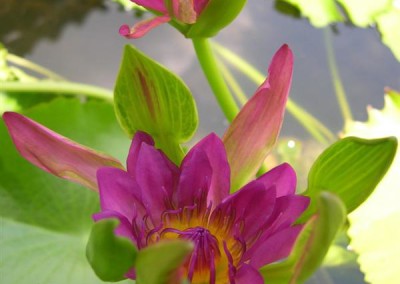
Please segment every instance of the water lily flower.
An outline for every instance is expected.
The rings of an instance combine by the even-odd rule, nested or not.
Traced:
[[[155,12],[160,15],[150,19],[138,23],[131,28],[127,25],[120,26],[120,34],[128,38],[140,38],[152,29],[173,19],[175,19],[184,24],[192,24],[196,22],[196,20],[207,4],[208,4],[209,0],[196,0],[192,1],[184,0],[174,0],[170,1],[158,0],[130,0],[133,2],[150,10]]]
[[[182,239],[194,242],[194,249],[183,268],[186,276],[193,283],[264,283],[257,269],[284,258],[288,255],[302,227],[293,224],[308,205],[308,198],[295,195],[296,176],[292,168],[285,163],[254,180],[256,172],[275,143],[281,127],[285,106],[291,82],[293,66],[293,56],[288,46],[284,45],[275,53],[269,68],[268,77],[240,112],[226,132],[222,140],[214,134],[209,135],[194,146],[188,153],[179,166],[172,163],[164,153],[155,147],[153,139],[145,133],[138,131],[135,135],[129,151],[126,170],[119,161],[107,155],[78,144],[17,113],[7,112],[3,117],[15,145],[22,156],[35,165],[57,176],[77,182],[94,190],[99,190],[102,211],[93,217],[97,220],[115,217],[121,222],[115,233],[130,239],[140,249],[164,239]],[[134,273],[126,275],[133,278]]]
[[[221,29],[230,23],[234,19],[244,6],[246,0],[236,0],[234,1],[226,0],[141,0],[130,0],[133,2],[155,13],[157,16],[140,22],[132,27],[128,25],[122,25],[118,33],[128,38],[140,38],[154,28],[160,25],[174,20],[178,25],[182,27],[186,25],[188,27],[181,30],[189,37],[198,36],[207,37],[215,35]],[[193,31],[189,30],[194,27]]]
[[[307,207],[309,201],[307,197],[295,195],[296,180],[295,171],[287,164],[278,166],[245,186],[230,196],[230,170],[223,143],[215,134],[211,134],[203,139],[190,150],[178,168],[160,151],[155,148],[152,138],[143,132],[137,132],[133,140],[127,161],[127,171],[112,167],[101,168],[97,174],[102,211],[94,216],[95,220],[115,218],[121,222],[115,233],[130,239],[140,250],[161,240],[178,239],[193,241],[194,249],[183,267],[184,273],[191,283],[265,283],[257,269],[287,257],[302,227],[293,223]]]

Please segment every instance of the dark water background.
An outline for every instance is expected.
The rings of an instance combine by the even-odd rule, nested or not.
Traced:
[[[112,89],[118,70],[123,46],[128,43],[133,44],[180,75],[192,90],[199,108],[200,122],[198,137],[212,131],[222,134],[227,124],[216,103],[199,67],[190,42],[167,24],[154,30],[143,39],[128,41],[118,35],[118,28],[122,23],[132,24],[136,21],[131,14],[118,9],[118,5],[109,1],[95,0],[42,0],[26,1],[0,0],[0,42],[4,43],[10,52],[23,56],[60,74],[70,80]],[[284,43],[288,43],[295,53],[295,67],[291,97],[314,115],[335,132],[340,131],[343,123],[335,97],[327,62],[323,31],[310,26],[306,20],[298,20],[280,14],[273,10],[273,1],[260,1],[250,0],[241,14],[234,23],[219,34],[216,40],[240,55],[261,70],[266,71],[270,59],[276,50]],[[378,33],[373,29],[358,29],[340,24],[337,28],[338,33],[332,38],[340,73],[355,119],[366,120],[366,105],[382,108],[383,103],[383,87],[388,86],[400,90],[400,66],[388,48],[381,44]],[[363,283],[361,273],[352,267],[319,271],[308,283]],[[308,135],[291,116],[287,114],[282,135],[308,139]],[[248,95],[252,94],[257,87],[247,80],[237,77]]]

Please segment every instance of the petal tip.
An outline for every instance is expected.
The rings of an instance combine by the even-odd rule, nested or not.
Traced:
[[[120,35],[125,37],[129,36],[130,32],[130,27],[127,25],[126,24],[122,25],[119,29],[119,33]]]

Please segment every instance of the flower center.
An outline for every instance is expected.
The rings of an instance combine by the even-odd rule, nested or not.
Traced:
[[[213,235],[211,234],[209,230],[202,227],[195,227],[193,228],[188,228],[182,231],[177,229],[167,228],[163,230],[162,234],[169,234],[171,238],[171,234],[176,234],[176,237],[182,239],[191,241],[194,245],[194,248],[192,253],[185,265],[187,271],[188,279],[193,283],[204,283],[200,280],[207,280],[203,282],[214,284],[216,281],[216,264],[221,256],[218,239]]]

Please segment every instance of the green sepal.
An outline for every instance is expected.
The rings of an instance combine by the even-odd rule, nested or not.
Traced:
[[[186,34],[186,37],[191,38],[203,38],[212,37],[216,35],[219,31],[231,23],[237,16],[241,11],[246,3],[246,0],[210,0],[198,18],[195,24],[192,25]]]
[[[308,178],[308,188],[303,194],[310,197],[312,201],[322,191],[328,191],[333,193],[340,197],[346,206],[348,212],[350,213],[366,200],[373,191],[388,170],[394,158],[397,147],[397,139],[394,137],[368,140],[355,137],[347,137],[338,141],[325,150],[317,159],[310,170]],[[315,207],[313,201],[307,212],[311,214]]]
[[[161,241],[140,251],[138,255],[136,264],[137,284],[150,284],[181,283],[185,279],[179,279],[179,273],[177,273],[177,269],[181,266],[186,259],[189,253],[192,251],[193,247],[192,243],[180,240],[168,240],[164,241]]]
[[[287,259],[281,262],[269,265],[264,267],[260,271],[264,278],[266,283],[273,284],[295,284],[304,282],[321,264],[338,232],[343,226],[346,219],[346,209],[343,203],[338,197],[331,193],[327,192],[320,192],[317,198],[317,209],[305,225],[297,240],[291,253]]]
[[[126,279],[126,274],[133,266],[135,262],[137,254],[137,249],[129,239],[122,237],[116,236],[114,232],[120,221],[113,219],[105,219],[97,222],[93,225],[86,249],[86,255],[89,262],[97,276],[103,281],[114,282],[120,281]]]
[[[196,106],[190,91],[182,80],[165,68],[130,45],[126,45],[120,70],[117,80],[115,88],[114,100],[117,117],[120,124],[127,134],[131,137],[139,130],[147,132],[154,138],[157,147],[163,150],[169,157],[173,161],[179,165],[184,154],[179,144],[188,141],[196,131],[198,123],[198,116]]]

